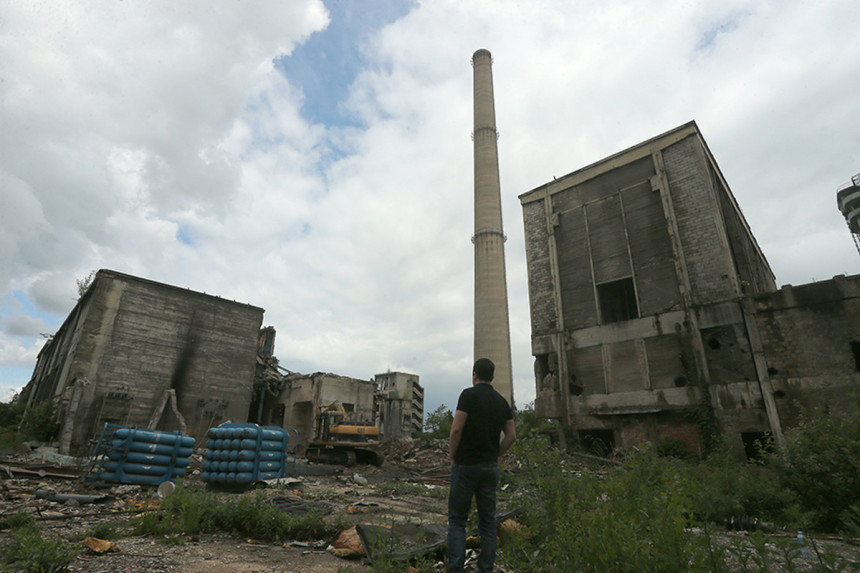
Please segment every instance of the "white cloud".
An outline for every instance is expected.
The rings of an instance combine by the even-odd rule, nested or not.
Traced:
[[[74,282],[96,268],[109,268],[262,306],[278,333],[276,352],[286,368],[327,371],[364,378],[391,368],[420,374],[430,410],[443,402],[453,408],[458,390],[468,383],[472,348],[472,80],[469,59],[478,47],[493,52],[514,365],[519,404],[534,398],[521,211],[518,194],[695,118],[781,282],[799,283],[856,271],[856,251],[835,206],[835,188],[858,170],[860,99],[853,97],[860,72],[860,47],[853,26],[860,8],[846,2],[642,2],[585,3],[446,0],[422,3],[359,46],[367,67],[359,71],[345,106],[366,126],[360,129],[308,124],[301,114],[303,87],[277,73],[271,62],[325,27],[329,18],[321,2],[109,3],[3,4],[0,8],[0,80],[0,295],[22,289],[36,306],[63,319],[77,296]],[[16,362],[34,347],[6,345],[0,355]]]
[[[19,339],[8,336],[5,332],[0,332],[0,364],[3,367],[26,368],[28,372],[28,377],[15,386],[25,384],[29,378],[29,374],[34,366],[39,351],[44,344],[45,340],[43,337],[39,336],[34,337],[26,343],[21,342]],[[0,390],[0,400],[2,400],[2,390]]]
[[[28,316],[16,316],[2,320],[3,330],[10,335],[34,338],[51,332],[53,328],[40,319]]]

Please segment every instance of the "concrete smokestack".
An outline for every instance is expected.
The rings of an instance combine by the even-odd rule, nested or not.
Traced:
[[[475,302],[474,359],[485,357],[491,359],[496,365],[493,387],[514,407],[513,396],[510,339],[504,247],[505,237],[503,233],[497,143],[498,134],[495,125],[494,98],[492,72],[492,56],[487,49],[479,49],[472,56],[474,100],[474,130],[472,135],[474,146],[475,225],[472,240],[475,247]]]

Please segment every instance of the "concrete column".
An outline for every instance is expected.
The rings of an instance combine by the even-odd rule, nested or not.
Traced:
[[[474,359],[485,357],[493,361],[496,366],[493,386],[514,407],[513,396],[510,339],[504,248],[505,237],[502,222],[497,142],[495,119],[492,72],[492,56],[488,50],[480,49],[474,53],[472,60],[474,88],[474,129],[473,133],[474,153],[475,226],[472,241],[475,247],[475,302]]]

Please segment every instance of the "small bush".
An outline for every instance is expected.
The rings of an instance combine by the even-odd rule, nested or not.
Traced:
[[[693,464],[671,458],[664,458],[647,448],[631,452],[625,456],[622,467],[592,472],[586,470],[572,471],[563,455],[547,446],[546,442],[531,434],[513,447],[521,468],[517,477],[517,494],[527,501],[519,518],[521,533],[501,549],[501,560],[512,570],[538,573],[564,571],[601,572],[689,572],[772,571],[778,562],[787,564],[786,572],[800,570],[796,561],[799,549],[792,540],[768,537],[759,532],[729,546],[714,539],[715,524],[710,520],[717,514],[744,516],[744,508],[774,513],[781,497],[779,484],[774,482],[773,470],[724,458],[707,464]],[[845,571],[846,561],[837,556],[815,553],[822,571]]]
[[[0,519],[0,529],[10,529],[14,531],[19,530],[33,530],[37,529],[37,525],[35,519],[31,514],[23,512],[17,512],[9,515],[3,519]]]
[[[777,474],[780,486],[791,492],[798,501],[801,511],[810,521],[804,527],[822,531],[838,531],[846,525],[843,521],[844,512],[860,490],[860,399],[852,411],[838,414],[820,411],[807,415],[798,426],[786,432],[786,451],[769,455],[767,461]]]
[[[691,481],[696,484],[698,494],[692,497],[691,512],[700,520],[723,524],[734,518],[764,521],[772,521],[781,525],[797,525],[796,510],[798,503],[793,493],[780,485],[776,471],[770,466],[739,461],[738,456],[726,443],[715,443],[713,452],[704,462],[687,466]]]
[[[453,420],[453,413],[443,404],[438,407],[432,412],[428,413],[424,425],[424,437],[433,439],[442,438],[448,438],[450,433]]]
[[[61,539],[47,537],[43,538],[38,529],[28,527],[15,532],[10,543],[6,548],[5,563],[15,566],[15,570],[23,571],[27,573],[55,573],[67,571],[69,564],[74,560],[78,553],[77,547]]]
[[[17,427],[20,422],[23,411],[23,402],[17,393],[9,402],[0,402],[0,427],[11,428]]]
[[[84,537],[92,537],[104,540],[113,540],[119,538],[121,534],[121,532],[117,525],[111,522],[104,521],[96,524],[87,531]]]
[[[56,421],[56,414],[54,402],[51,400],[46,400],[40,404],[31,408],[24,413],[23,421],[21,425],[21,434],[27,438],[45,442],[50,442],[55,438],[59,429],[59,425]]]
[[[555,424],[549,420],[537,416],[534,407],[534,400],[516,411],[516,426],[518,434],[525,435],[533,431],[538,433],[548,431],[555,430]]]
[[[656,444],[655,451],[659,457],[669,457],[684,460],[693,460],[695,456],[682,441],[675,438],[661,438]]]

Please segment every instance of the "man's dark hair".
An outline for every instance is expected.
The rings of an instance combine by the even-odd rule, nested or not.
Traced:
[[[477,375],[479,379],[485,382],[490,382],[493,380],[495,367],[494,363],[490,360],[486,358],[480,358],[474,363],[473,372]]]

